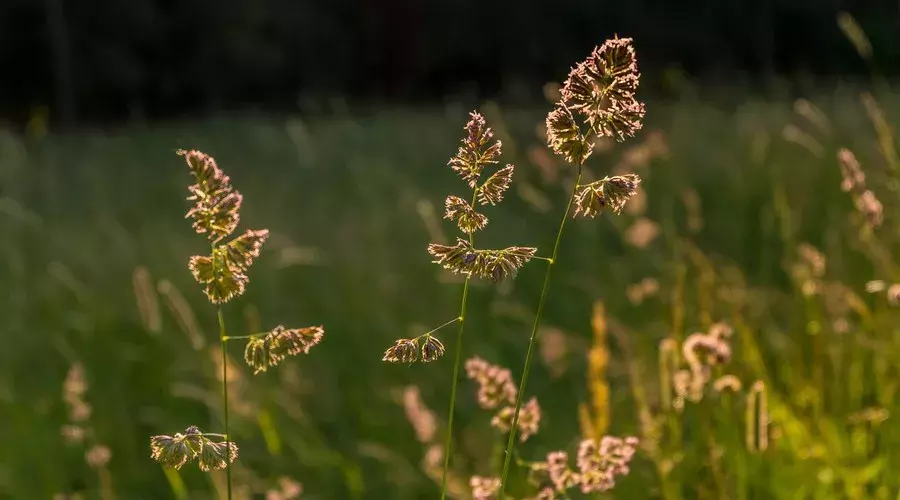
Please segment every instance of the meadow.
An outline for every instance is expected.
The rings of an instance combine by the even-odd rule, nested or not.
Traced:
[[[225,476],[190,468],[167,472],[149,458],[148,436],[196,425],[219,424],[216,316],[188,271],[186,258],[205,249],[185,220],[188,174],[175,149],[197,149],[213,154],[244,194],[243,222],[272,231],[246,294],[226,308],[227,321],[251,332],[274,326],[260,321],[325,325],[328,334],[312,353],[254,377],[234,348],[232,435],[242,446],[234,471],[237,498],[264,498],[285,477],[302,484],[302,499],[435,499],[441,480],[407,415],[423,405],[435,412],[438,428],[445,422],[453,358],[408,366],[381,362],[382,354],[395,338],[415,335],[457,312],[461,280],[439,269],[425,250],[429,242],[453,241],[451,224],[441,221],[443,198],[458,180],[448,166],[472,103],[353,112],[338,108],[283,118],[236,117],[63,135],[0,135],[0,317],[0,497],[101,499],[218,498]],[[600,145],[586,166],[596,177],[625,168],[642,176],[641,191],[620,216],[571,223],[565,235],[545,315],[540,353],[527,390],[542,403],[541,431],[517,449],[529,461],[577,444],[580,436],[608,432],[642,438],[630,472],[603,498],[900,499],[900,427],[893,424],[900,381],[899,299],[884,291],[900,276],[895,258],[897,173],[890,129],[878,126],[857,85],[841,84],[798,101],[780,94],[752,97],[738,89],[685,89],[677,99],[648,100],[645,127],[630,143]],[[489,102],[477,105],[504,143],[504,161],[517,164],[517,177],[504,205],[492,209],[485,245],[519,242],[547,251],[552,245],[572,173],[549,153],[539,129],[550,105],[504,106]],[[464,351],[520,373],[545,264],[535,261],[499,287],[473,281]],[[739,378],[742,390],[709,394],[677,411],[671,404],[672,359],[660,354],[660,346],[709,329],[719,321],[733,328],[731,361],[716,369]],[[507,442],[476,403],[474,383],[462,379],[454,429],[453,483],[464,499],[469,476],[495,474]],[[884,222],[872,232],[865,228],[841,182],[838,149],[852,149],[884,207]],[[71,417],[63,382],[80,365],[91,433],[73,445],[63,430]],[[887,121],[900,115],[900,99],[884,88],[875,95]],[[524,496],[527,474],[516,468],[509,493]],[[760,380],[767,408],[747,392]],[[97,443],[108,448],[109,457],[85,457]]]

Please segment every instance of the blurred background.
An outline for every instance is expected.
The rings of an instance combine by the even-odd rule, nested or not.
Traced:
[[[453,358],[409,366],[381,363],[382,354],[395,338],[415,336],[457,316],[462,282],[431,263],[426,244],[453,241],[457,228],[441,220],[444,197],[469,190],[445,164],[456,151],[470,110],[479,109],[504,145],[502,162],[518,165],[510,193],[478,241],[486,246],[530,245],[549,255],[574,173],[545,146],[543,122],[569,69],[609,37],[634,37],[647,113],[643,130],[626,144],[599,142],[587,166],[592,177],[635,171],[645,181],[622,215],[575,220],[567,227],[545,311],[538,358],[526,391],[542,404],[541,431],[517,449],[524,460],[543,460],[548,451],[564,449],[574,456],[580,438],[606,434],[639,436],[643,442],[629,474],[601,498],[900,499],[900,427],[892,424],[900,381],[900,347],[896,201],[900,175],[894,128],[900,108],[894,77],[900,65],[900,4],[884,1],[815,0],[474,2],[225,0],[3,0],[0,9],[0,291],[0,474],[0,497],[16,499],[208,499],[223,492],[224,474],[164,470],[149,458],[149,436],[183,431],[189,424],[221,433],[216,315],[187,269],[188,258],[209,249],[184,218],[189,174],[176,149],[198,149],[214,156],[244,197],[241,228],[268,228],[272,235],[252,269],[247,294],[224,307],[232,335],[288,326],[325,325],[326,338],[308,354],[255,377],[243,364],[241,345],[232,345],[232,435],[242,451],[234,469],[238,498],[415,499],[438,496],[441,469],[429,452],[444,436]],[[472,285],[463,354],[509,367],[519,379],[546,263],[533,261],[510,283]],[[476,403],[474,383],[462,379],[454,429],[452,496],[469,499],[468,477],[497,475],[505,440]],[[732,326],[732,358],[715,373],[735,375],[742,388],[732,393],[708,387],[699,401],[673,406],[673,373],[686,366],[670,347],[720,321]],[[841,147],[856,153],[879,213],[842,188]],[[515,469],[511,485],[515,499],[535,494],[523,467]],[[432,411],[437,437],[421,422]],[[439,336],[453,353],[454,333]]]

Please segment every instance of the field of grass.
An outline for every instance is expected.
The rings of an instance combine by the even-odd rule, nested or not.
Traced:
[[[187,270],[187,258],[206,249],[185,219],[188,172],[174,150],[191,147],[213,154],[244,195],[243,226],[270,228],[271,234],[244,296],[224,308],[231,329],[249,332],[285,325],[324,324],[327,337],[313,351],[256,377],[246,369],[236,345],[232,433],[242,449],[234,470],[240,498],[260,498],[284,476],[303,483],[303,499],[435,499],[439,490],[423,461],[426,451],[404,414],[403,389],[412,384],[443,423],[448,406],[453,356],[430,364],[392,365],[381,362],[382,351],[397,337],[415,335],[456,316],[461,284],[429,261],[426,244],[453,234],[440,220],[444,196],[464,187],[445,163],[455,150],[468,109],[455,105],[425,110],[393,110],[284,120],[234,119],[47,137],[0,136],[0,414],[0,498],[215,499],[225,476],[188,467],[168,474],[149,458],[148,436],[179,431],[192,424],[220,429],[216,315]],[[545,315],[545,340],[528,388],[544,409],[540,432],[518,449],[524,459],[541,460],[550,450],[574,449],[588,428],[643,438],[630,472],[607,498],[900,499],[900,427],[894,424],[900,380],[900,317],[884,293],[866,293],[870,280],[900,281],[896,259],[896,179],[856,88],[809,96],[829,119],[817,119],[789,99],[683,98],[674,102],[648,101],[646,127],[633,142],[595,154],[587,164],[596,177],[622,166],[642,174],[645,203],[619,216],[572,220],[565,236]],[[514,110],[487,103],[479,107],[504,143],[504,160],[519,166],[508,201],[488,212],[493,224],[482,239],[487,246],[529,244],[549,253],[572,173],[549,155],[536,130],[550,106]],[[519,377],[545,264],[535,260],[515,280],[498,288],[478,281],[471,293],[463,353],[509,367]],[[659,343],[668,336],[678,342],[720,320],[734,328],[732,360],[720,370],[738,376],[744,388],[737,394],[710,394],[679,412],[661,404],[672,389],[660,385]],[[454,478],[496,475],[506,441],[475,402],[473,383],[462,380],[455,424]],[[839,147],[853,149],[884,206],[885,223],[873,235],[859,228],[850,196],[840,190]],[[82,364],[92,432],[83,444],[67,444],[61,432],[69,417],[62,384],[75,363]],[[747,449],[746,394],[755,381],[763,381],[768,401],[768,448]],[[824,276],[798,275],[806,242],[828,258]],[[84,451],[97,442],[110,448],[107,464],[89,467]],[[877,95],[887,119],[900,117],[900,100],[888,93]],[[526,490],[526,474],[517,468],[510,493],[520,498]],[[648,282],[643,298],[633,285],[647,278]],[[453,334],[441,337],[452,352]],[[600,302],[608,329],[600,328]]]

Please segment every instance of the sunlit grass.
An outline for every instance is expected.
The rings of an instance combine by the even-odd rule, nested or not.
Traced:
[[[435,240],[427,206],[446,195],[446,179],[440,175],[469,107],[384,111],[364,117],[335,116],[279,122],[244,119],[39,139],[0,136],[0,277],[6,297],[0,304],[0,335],[7,347],[0,357],[0,491],[16,498],[51,498],[54,493],[82,491],[95,498],[107,486],[85,461],[83,449],[66,445],[59,432],[67,418],[61,386],[72,363],[82,362],[96,437],[110,447],[109,478],[118,498],[213,498],[220,478],[185,469],[169,479],[149,458],[145,437],[161,430],[215,422],[219,411],[215,359],[215,317],[186,267],[183,256],[205,251],[203,242],[184,230],[183,206],[171,199],[184,188],[183,167],[172,159],[175,148],[196,147],[217,156],[253,203],[243,208],[242,221],[271,229],[266,251],[254,265],[254,285],[226,311],[227,322],[253,332],[256,317],[275,317],[287,324],[322,318],[332,336],[301,364],[287,364],[253,379],[240,364],[231,432],[242,445],[234,480],[262,494],[289,476],[319,498],[436,498],[440,488],[419,466],[425,451],[404,416],[397,392],[414,380],[425,403],[443,417],[448,399],[450,359],[399,371],[383,369],[382,350],[399,336],[414,336],[458,304],[458,287],[449,285],[421,248]],[[649,115],[635,148],[661,130],[666,141],[640,171],[647,210],[573,226],[562,254],[543,322],[564,349],[541,348],[527,391],[541,400],[544,425],[522,448],[532,457],[558,448],[582,429],[578,404],[593,401],[588,381],[592,307],[602,299],[607,320],[608,424],[594,423],[616,434],[645,436],[649,422],[663,414],[659,455],[641,450],[615,491],[616,498],[718,498],[722,490],[737,498],[883,498],[895,498],[900,484],[900,433],[893,424],[900,361],[896,314],[884,294],[865,293],[868,280],[900,281],[894,261],[884,262],[850,219],[854,201],[841,191],[837,149],[853,150],[885,207],[884,240],[890,258],[896,224],[878,137],[854,88],[808,97],[829,116],[830,132],[822,132],[794,112],[791,101],[732,98],[717,105],[687,97],[676,103],[648,102]],[[705,409],[689,406],[679,415],[662,412],[657,365],[659,342],[670,334],[681,340],[721,320],[734,327],[732,369],[747,389],[762,379],[769,394],[769,447],[762,454],[746,449],[745,397],[730,397]],[[488,104],[480,107],[497,131],[518,177],[491,219],[504,222],[483,235],[486,247],[520,240],[548,249],[554,241],[532,241],[557,223],[563,208],[562,164],[547,159],[534,129],[548,107],[521,110]],[[466,351],[520,370],[543,273],[524,267],[514,283],[498,288],[473,284],[467,316],[481,328],[467,332]],[[502,459],[503,439],[491,430],[471,397],[460,397],[455,424],[458,475],[467,477]],[[825,299],[806,297],[790,272],[804,241],[827,255],[826,282],[846,285],[848,332],[839,334]],[[131,290],[136,267],[145,266],[158,299],[160,326],[148,322]],[[596,151],[591,164],[609,168],[641,158],[632,147]],[[659,228],[642,249],[629,243],[629,230],[645,218]],[[822,154],[782,135],[787,123],[800,128],[820,145]],[[648,277],[658,281],[658,290],[633,302],[625,290]],[[898,99],[878,95],[888,122],[897,123]]]

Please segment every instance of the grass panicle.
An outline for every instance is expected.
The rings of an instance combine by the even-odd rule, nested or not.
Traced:
[[[382,361],[394,363],[434,362],[445,354],[444,343],[433,334],[442,327],[454,323],[458,323],[446,436],[442,452],[444,459],[441,483],[441,498],[446,498],[452,441],[452,433],[462,349],[462,337],[465,326],[470,281],[473,277],[487,279],[497,283],[514,278],[520,269],[535,256],[536,248],[517,246],[500,249],[478,249],[475,245],[475,233],[487,226],[488,218],[479,211],[479,204],[486,206],[500,203],[511,184],[515,167],[510,165],[496,170],[482,180],[486,168],[498,163],[502,150],[502,142],[494,139],[494,132],[480,113],[474,110],[464,128],[466,133],[456,154],[447,163],[472,190],[469,201],[455,195],[448,195],[445,201],[444,218],[453,221],[465,237],[458,237],[455,244],[431,243],[426,250],[443,269],[465,276],[459,314],[456,318],[433,330],[413,339],[399,338],[385,351]]]
[[[179,150],[178,154],[184,158],[195,183],[188,187],[192,204],[185,217],[193,219],[193,228],[199,234],[206,234],[210,244],[210,254],[191,256],[188,267],[195,280],[202,285],[207,298],[216,308],[221,356],[221,382],[223,435],[203,433],[195,425],[173,436],[161,435],[151,437],[151,457],[165,467],[179,469],[186,463],[196,459],[200,469],[206,472],[225,469],[226,473],[226,495],[229,500],[233,497],[232,463],[238,458],[238,446],[231,440],[230,427],[228,340],[246,339],[245,362],[257,374],[277,365],[288,356],[306,354],[324,337],[324,329],[320,326],[292,329],[279,325],[271,331],[247,335],[228,336],[222,305],[242,296],[249,281],[248,270],[259,256],[262,248],[269,236],[268,229],[248,230],[224,243],[238,227],[243,196],[232,187],[230,177],[225,174],[211,155],[195,150]],[[195,333],[192,339],[195,347],[200,347],[204,341]],[[222,438],[218,442],[210,437]],[[187,329],[193,333],[197,328]]]
[[[552,270],[556,264],[566,222],[575,204],[574,215],[596,216],[605,207],[618,215],[627,201],[634,195],[640,183],[640,176],[632,173],[605,178],[585,185],[581,184],[585,162],[591,155],[596,140],[611,139],[621,143],[641,129],[645,112],[643,103],[637,100],[635,95],[640,79],[632,39],[615,37],[594,50],[589,57],[572,68],[566,81],[560,90],[560,100],[548,115],[546,121],[548,145],[553,152],[576,166],[574,187],[560,222],[551,256],[548,262],[541,293],[534,319],[509,433],[501,475],[499,497],[503,498],[514,452],[516,434],[523,415],[523,398],[530,372],[534,348],[540,331],[540,325],[549,287]]]

